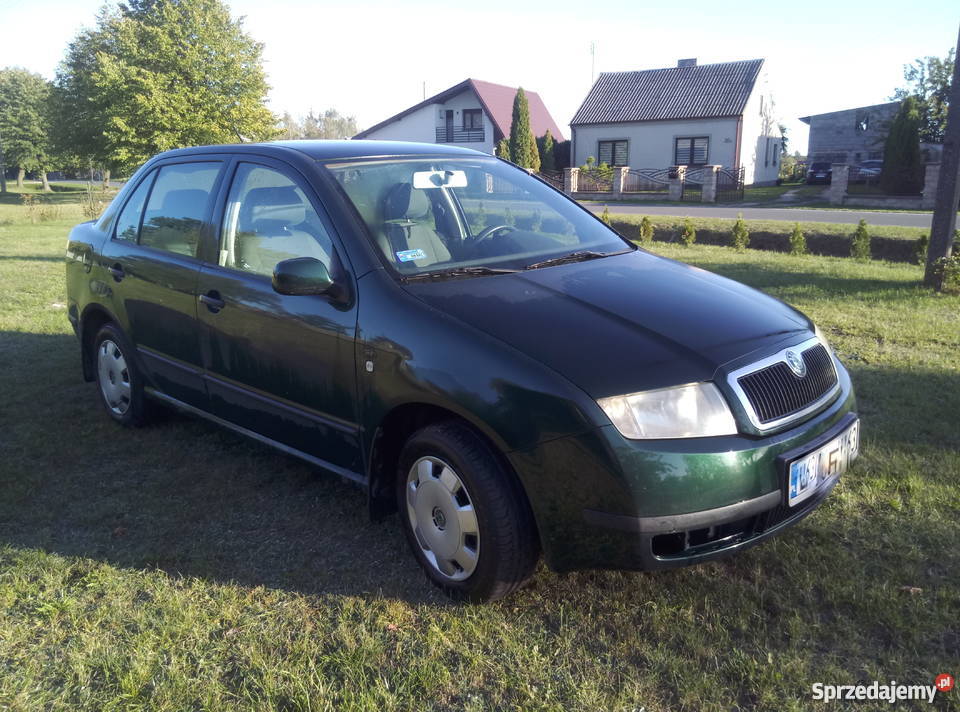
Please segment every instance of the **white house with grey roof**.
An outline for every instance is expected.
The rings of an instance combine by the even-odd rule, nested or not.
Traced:
[[[728,168],[743,167],[745,184],[773,184],[779,173],[781,138],[762,59],[699,65],[695,59],[681,59],[676,67],[638,71],[601,73],[571,122],[572,138],[571,154],[575,165],[583,165],[589,156],[610,165],[649,169],[680,165],[691,167],[714,164]]]

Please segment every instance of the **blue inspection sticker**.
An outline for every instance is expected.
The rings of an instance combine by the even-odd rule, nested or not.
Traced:
[[[421,249],[411,249],[413,250],[398,251],[395,253],[399,262],[404,262],[413,261],[426,258],[426,253]]]

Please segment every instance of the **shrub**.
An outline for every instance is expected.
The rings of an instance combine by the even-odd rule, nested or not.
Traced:
[[[871,256],[870,251],[870,237],[867,228],[867,222],[861,218],[852,237],[850,254],[854,258],[860,260],[869,260]]]
[[[107,204],[103,200],[98,199],[93,190],[92,185],[88,184],[81,205],[82,212],[85,217],[90,220],[95,220],[99,218]]]
[[[654,225],[648,216],[643,216],[639,229],[640,242],[645,245],[649,245],[653,242],[654,234]]]
[[[40,222],[44,222],[57,220],[62,217],[62,209],[60,205],[49,203],[35,195],[25,193],[21,195],[21,202],[26,208],[27,214],[31,223],[35,224]]]
[[[690,218],[685,218],[679,236],[680,243],[686,246],[692,246],[696,241],[696,231]]]
[[[929,236],[926,234],[922,234],[915,244],[915,262],[920,265],[924,265],[926,262],[929,243]]]
[[[496,147],[496,156],[507,160],[511,160],[509,140],[506,138],[500,140]]]
[[[483,230],[486,226],[487,220],[485,209],[483,201],[480,201],[477,211],[472,216],[470,223],[471,231],[476,234]]]
[[[790,249],[790,254],[799,256],[807,253],[806,239],[797,221],[789,237]]]
[[[884,148],[884,159],[880,179],[880,185],[884,192],[896,195],[918,195],[923,185],[923,171],[920,147],[920,130],[921,118],[915,97],[907,97],[901,104],[899,109],[889,128]]]
[[[934,264],[934,272],[941,281],[943,291],[953,293],[960,292],[960,254],[955,254],[949,257],[942,257],[936,260]]]
[[[600,218],[602,222],[609,226],[612,226],[612,222],[610,214],[607,206],[605,206]]]
[[[749,243],[749,232],[743,219],[742,213],[738,213],[737,219],[731,231],[731,246],[738,252],[743,252],[747,247]]]
[[[543,223],[543,219],[542,212],[538,209],[536,209],[533,214],[530,226],[530,230],[534,232],[538,232],[541,230]]]

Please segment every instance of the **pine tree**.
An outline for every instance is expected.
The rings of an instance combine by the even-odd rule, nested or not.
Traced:
[[[798,222],[797,221],[789,238],[790,246],[790,254],[797,256],[806,254],[807,251],[806,240]]]
[[[539,171],[540,167],[540,160],[530,122],[529,107],[528,101],[522,88],[518,88],[514,101],[510,137],[510,150],[511,160],[521,167]]]
[[[549,129],[547,129],[540,143],[541,171],[556,171],[556,163],[554,154],[555,142]]]
[[[648,245],[652,244],[654,236],[654,226],[648,215],[643,217],[640,224],[639,232],[641,244]]]
[[[731,246],[738,252],[743,252],[747,247],[749,243],[749,233],[741,213],[739,213],[731,232]]]
[[[685,218],[683,224],[680,234],[680,242],[685,246],[692,246],[696,240],[696,231],[690,218]]]
[[[498,143],[496,147],[496,156],[507,160],[511,160],[510,142],[507,138],[503,138]]]
[[[917,264],[922,265],[926,264],[929,245],[929,235],[924,232],[916,242],[914,250],[914,259]]]
[[[888,194],[903,195],[919,194],[923,184],[923,172],[920,148],[920,129],[921,119],[915,97],[907,97],[902,103],[890,127],[884,147],[884,158],[880,181],[881,188]]]
[[[612,226],[612,222],[610,214],[607,206],[605,206],[603,211],[600,217],[601,221],[608,226]]]
[[[869,260],[871,256],[870,251],[870,236],[867,228],[867,224],[864,219],[860,219],[851,241],[851,256],[856,259],[861,260]]]

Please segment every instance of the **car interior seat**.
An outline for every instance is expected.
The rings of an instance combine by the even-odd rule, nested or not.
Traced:
[[[291,186],[257,188],[249,190],[241,203],[234,246],[234,266],[260,274],[271,275],[274,267],[279,261],[297,257],[313,257],[321,261],[330,268],[330,256],[332,249],[329,239],[319,226],[313,226],[308,219],[308,207],[295,188]],[[326,243],[325,247],[321,245],[318,239]]]
[[[430,200],[423,190],[413,189],[412,184],[403,182],[395,184],[386,193],[382,212],[384,220],[384,230],[377,238],[381,248],[391,261],[399,265],[414,263],[418,268],[449,261],[451,254],[435,227],[435,221]],[[418,259],[401,261],[396,253],[420,249],[424,256]]]

